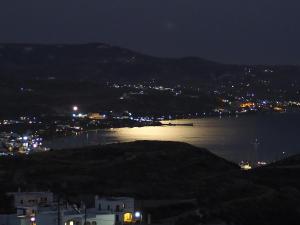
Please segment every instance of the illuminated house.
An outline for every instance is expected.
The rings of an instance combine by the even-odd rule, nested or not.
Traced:
[[[10,195],[14,197],[14,203],[15,207],[28,207],[40,205],[43,206],[47,206],[52,205],[54,201],[54,197],[52,192],[24,192],[18,191],[20,192],[16,192],[8,193],[8,195]]]
[[[114,225],[117,223],[115,221],[116,217],[114,213],[109,211],[100,211],[94,208],[91,209],[79,208],[75,205],[71,206],[65,202],[60,202],[59,207],[58,206],[58,202],[54,200],[53,193],[49,192],[22,192],[18,191],[20,192],[8,193],[8,195],[13,196],[14,200],[14,206],[16,209],[16,213],[7,215],[0,215],[0,225],[69,225]]]
[[[67,205],[68,206],[61,206],[58,212],[57,206],[53,207],[44,207],[38,208],[34,215],[29,216],[25,215],[12,214],[8,215],[0,215],[0,225],[61,225],[115,225],[115,215],[111,213],[104,213],[87,210],[81,209],[76,209],[72,207]]]
[[[105,213],[101,214],[101,213],[89,210],[85,211],[84,209],[75,209],[71,207],[68,207],[64,208],[60,208],[59,219],[57,209],[51,210],[40,211],[36,216],[35,221],[36,221],[36,225],[57,225],[58,223],[58,218],[60,222],[59,224],[62,225],[115,225],[115,218],[114,214],[109,213]]]
[[[140,212],[136,211],[135,210],[134,203],[134,199],[129,197],[119,197],[99,198],[97,195],[95,198],[95,206],[98,211],[101,212],[105,213],[110,212],[114,214],[115,214],[115,220],[117,224],[132,223],[142,220],[142,216]]]
[[[14,206],[17,210],[17,215],[25,215],[30,216],[35,215],[35,213],[39,207],[43,207],[52,206],[54,203],[54,198],[53,193],[49,192],[23,192],[19,191],[19,192],[8,193],[8,195],[13,196],[14,202]]]
[[[21,192],[20,190],[17,192],[8,193],[7,195],[13,197],[13,206],[16,210],[16,214],[6,215],[0,215],[0,225],[36,225],[36,216],[41,208],[53,207],[54,203],[54,196],[52,192]]]
[[[83,210],[76,210],[70,207],[66,208],[61,208],[59,214],[56,207],[54,208],[42,208],[38,210],[35,216],[28,217],[15,214],[5,215],[0,215],[0,225],[59,225],[115,225],[115,215],[113,214],[89,213],[85,214]]]

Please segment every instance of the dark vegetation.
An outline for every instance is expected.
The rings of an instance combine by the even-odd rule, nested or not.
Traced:
[[[176,204],[172,204],[164,206],[162,206],[147,208],[144,209],[143,212],[148,213],[152,215],[154,215],[154,221],[159,221],[166,218],[166,215],[168,215],[168,217],[175,217],[184,213],[189,212],[192,210],[196,210],[197,209],[197,205],[193,203],[180,203]]]
[[[202,178],[222,173],[224,171],[236,170],[237,166],[206,151],[186,144],[167,142],[139,142],[119,144],[71,150],[60,150],[34,154],[27,156],[22,156],[14,158],[10,157],[0,158],[1,182],[6,189],[20,187],[28,189],[50,189],[58,192],[62,192],[69,195],[81,193],[82,194],[99,194],[108,195],[112,194],[123,195],[131,195],[142,198],[183,198],[195,196],[198,189],[198,185]],[[8,177],[10,182],[4,182]]]
[[[236,224],[246,225],[259,224],[263,225],[284,224],[294,225],[299,223],[300,183],[299,177],[300,167],[299,157],[293,157],[268,166],[263,168],[259,168],[249,172],[243,172],[234,164],[218,157],[205,150],[183,143],[140,141],[131,143],[116,144],[80,149],[53,151],[41,154],[36,154],[14,158],[6,157],[0,159],[0,179],[2,192],[17,190],[18,186],[25,190],[50,190],[62,194],[70,199],[75,199],[79,196],[85,196],[97,194],[102,195],[129,195],[141,199],[191,199],[196,198],[198,206],[190,203],[176,204],[146,209],[153,214],[153,220],[159,220],[164,217],[173,217],[175,212],[182,214],[195,211],[195,208],[199,209],[200,214],[192,213],[178,220],[177,224],[181,224],[185,221],[190,221],[190,224],[205,223],[216,220]],[[161,211],[167,212],[162,215]]]

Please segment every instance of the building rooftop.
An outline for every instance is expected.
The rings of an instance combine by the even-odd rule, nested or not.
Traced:
[[[96,199],[101,200],[114,201],[129,200],[134,200],[134,198],[130,197],[100,197],[96,196]]]

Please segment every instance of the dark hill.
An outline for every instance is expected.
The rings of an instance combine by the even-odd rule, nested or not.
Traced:
[[[194,147],[187,144],[174,142],[140,141],[139,142],[125,143],[79,149],[62,150],[13,158],[8,157],[0,158],[0,171],[1,193],[16,190],[19,186],[26,190],[41,190],[49,189],[57,193],[62,193],[74,200],[79,195],[128,195],[143,199],[177,199],[198,198],[198,205],[181,204],[150,208],[146,209],[152,213],[154,220],[162,219],[169,216],[182,216],[175,224],[225,224],[248,225],[258,224],[263,225],[279,225],[283,224],[298,225],[300,217],[300,191],[299,172],[300,156],[295,156],[271,165],[245,172],[240,170],[238,166],[214,155],[204,149]],[[195,213],[195,207],[199,209],[202,217]],[[0,194],[1,203],[6,200]],[[192,215],[185,213],[190,211]]]
[[[180,59],[160,58],[144,55],[136,52],[102,43],[95,43],[93,44],[76,44],[52,45],[30,44],[0,44],[0,74],[6,76],[19,76],[31,78],[36,77],[47,77],[72,78],[94,80],[106,80],[121,79],[126,80],[130,79],[139,80],[158,78],[162,80],[172,78],[177,80],[190,79],[210,79],[212,74],[222,72],[233,68],[221,64],[195,57],[189,57]]]
[[[269,165],[265,167],[259,168],[246,172],[233,173],[210,179],[206,179],[200,189],[198,198],[199,202],[199,206],[207,217],[205,220],[214,220],[217,218],[230,224],[251,225],[255,224],[266,225],[279,225],[283,224],[298,225],[300,220],[300,182],[299,178],[300,170],[300,156],[298,155],[286,159]]]
[[[204,84],[211,83],[218,80],[228,79],[233,80],[242,77],[245,73],[245,67],[251,69],[253,73],[265,79],[275,79],[275,83],[282,84],[283,81],[289,84],[299,79],[300,67],[296,66],[238,65],[233,65],[223,64],[207,60],[197,57],[173,58],[165,58],[153,57],[123,48],[101,43],[79,44],[54,44],[50,45],[42,44],[8,44],[2,43],[0,46],[0,77],[6,77],[10,78],[15,77],[25,79],[39,78],[42,79],[52,77],[60,79],[87,81],[97,81],[101,82],[105,81],[145,81],[155,79],[168,83],[168,85],[181,83],[183,82],[191,84],[196,81],[200,84]],[[265,69],[272,69],[274,73],[264,73]]]
[[[168,142],[138,141],[140,142],[117,144],[81,149],[54,151],[15,158],[0,158],[0,175],[1,183],[8,188],[21,186],[27,189],[48,189],[65,192],[71,194],[109,194],[132,195],[147,198],[153,198],[188,197],[195,196],[202,178],[209,177],[222,174],[226,172],[239,170],[236,165],[218,157],[203,149],[197,148],[187,144]]]

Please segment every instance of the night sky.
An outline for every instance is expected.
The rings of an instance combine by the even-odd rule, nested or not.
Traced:
[[[1,31],[0,42],[78,43],[93,42],[103,42],[124,47],[157,56],[181,57],[186,56],[198,56],[227,63],[284,64],[300,64],[300,0],[295,0],[0,0],[0,27]]]

